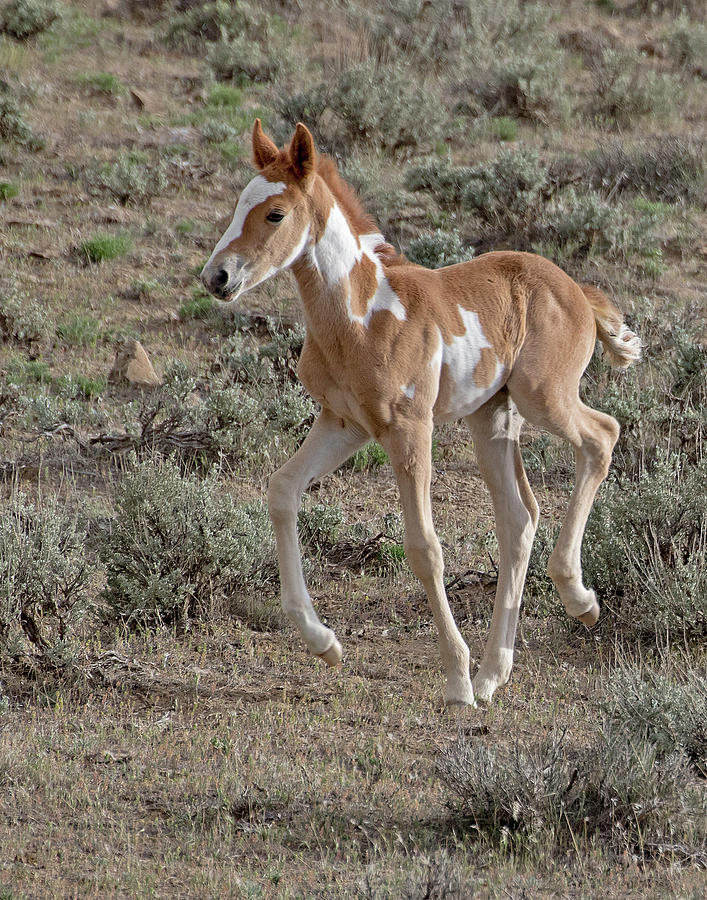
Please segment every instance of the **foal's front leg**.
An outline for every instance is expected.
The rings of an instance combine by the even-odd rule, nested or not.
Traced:
[[[430,498],[432,425],[426,423],[414,425],[408,423],[402,428],[390,431],[380,439],[390,457],[399,487],[405,526],[404,550],[411,568],[422,583],[427,595],[439,636],[441,656],[447,679],[445,698],[447,704],[474,705],[474,695],[469,673],[469,650],[456,625],[449,606],[443,582],[443,555],[433,524]]]
[[[276,540],[280,575],[282,607],[293,623],[297,626],[308,649],[331,666],[339,664],[342,656],[341,647],[333,631],[322,624],[315,611],[304,580],[297,531],[297,515],[302,494],[310,485],[338,467],[368,440],[368,435],[360,429],[333,415],[329,410],[323,409],[298,451],[287,463],[271,476],[268,492],[268,504]]]

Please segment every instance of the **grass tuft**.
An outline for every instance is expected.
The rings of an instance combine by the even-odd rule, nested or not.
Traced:
[[[0,181],[0,201],[6,201],[19,195],[19,188],[15,183],[6,181]]]
[[[132,248],[132,238],[126,233],[113,234],[99,234],[82,242],[79,246],[79,253],[90,263],[99,263],[117,258],[126,255]]]

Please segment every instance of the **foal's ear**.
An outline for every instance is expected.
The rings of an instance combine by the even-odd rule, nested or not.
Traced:
[[[290,155],[292,167],[297,178],[304,181],[308,180],[314,172],[316,165],[316,151],[311,133],[300,121],[296,127],[290,146]]]
[[[263,169],[278,158],[279,154],[278,148],[272,140],[266,136],[262,128],[261,120],[257,117],[253,127],[252,138],[253,154],[255,162],[259,169]]]

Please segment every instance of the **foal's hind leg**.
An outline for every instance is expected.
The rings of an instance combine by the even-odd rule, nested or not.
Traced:
[[[586,588],[582,583],[581,552],[582,540],[586,524],[597,489],[607,475],[613,449],[619,434],[619,424],[610,416],[586,406],[579,398],[576,386],[562,388],[561,384],[542,392],[528,390],[528,381],[514,373],[508,383],[510,393],[525,418],[568,440],[575,450],[576,464],[576,481],[562,528],[548,564],[548,572],[559,593],[567,612],[589,626],[596,623],[600,612],[595,592]]]
[[[483,658],[478,672],[473,681],[475,696],[485,702],[489,702],[495,690],[508,681],[512,666],[516,631],[524,581],[538,518],[538,507],[525,475],[518,440],[523,421],[507,392],[503,389],[466,420],[471,429],[479,468],[489,488],[493,500],[500,557],[498,582],[491,625]]]

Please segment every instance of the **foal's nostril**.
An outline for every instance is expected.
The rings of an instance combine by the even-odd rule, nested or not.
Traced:
[[[229,277],[227,270],[221,269],[213,276],[212,280],[212,284],[214,288],[218,289],[222,289],[228,283]]]

